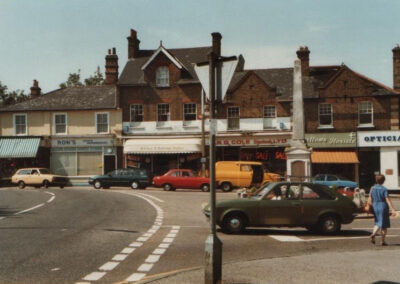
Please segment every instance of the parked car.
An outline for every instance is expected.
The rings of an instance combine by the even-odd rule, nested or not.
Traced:
[[[153,185],[159,187],[163,187],[166,191],[175,190],[176,188],[195,189],[200,189],[206,192],[210,190],[210,179],[206,177],[202,177],[198,176],[195,172],[189,169],[173,169],[168,171],[168,172],[161,176],[155,176],[153,179]]]
[[[280,175],[273,173],[267,171],[261,162],[251,161],[220,161],[216,163],[216,180],[218,185],[223,191],[227,192],[232,190],[233,188],[244,187],[250,188],[250,187],[254,186],[258,187],[267,182],[278,181],[280,180]]]
[[[11,178],[11,182],[14,184],[17,184],[18,188],[23,189],[27,185],[31,185],[37,187],[43,186],[43,187],[47,188],[50,186],[58,186],[62,188],[68,184],[68,178],[64,176],[55,175],[51,173],[49,169],[45,168],[23,168],[18,170]]]
[[[322,184],[326,185],[330,187],[336,187],[337,189],[341,188],[342,189],[346,187],[353,190],[354,188],[358,187],[358,183],[353,181],[351,181],[339,175],[329,174],[318,174],[311,180],[315,183]]]
[[[134,168],[126,168],[124,169],[118,169],[110,172],[104,175],[99,175],[89,178],[89,184],[93,185],[95,189],[105,188],[109,188],[112,186],[129,186],[133,189],[138,189],[142,188],[143,189],[150,185],[150,179],[146,169]]]
[[[304,227],[311,231],[319,232],[325,234],[333,234],[339,232],[341,228],[341,224],[347,224],[353,221],[357,209],[355,204],[348,198],[339,194],[335,191],[324,185],[311,183],[281,182],[274,182],[266,185],[254,196],[217,202],[216,205],[216,219],[217,225],[221,227],[224,232],[229,233],[241,233],[247,226],[258,227],[268,226],[281,227]],[[210,208],[208,204],[203,210],[204,214],[208,217],[210,216]]]

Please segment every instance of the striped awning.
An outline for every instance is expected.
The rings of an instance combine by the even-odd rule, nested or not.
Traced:
[[[32,158],[36,157],[40,143],[40,138],[28,137],[30,138],[0,138],[0,158]]]
[[[335,150],[329,151],[325,150],[314,150],[311,154],[311,159],[312,163],[322,163],[331,164],[329,163],[336,164],[336,163],[343,164],[350,164],[359,163],[359,161],[357,155],[354,151],[339,151]]]

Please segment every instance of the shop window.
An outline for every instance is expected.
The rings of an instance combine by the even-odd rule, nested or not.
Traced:
[[[276,109],[275,105],[268,105],[263,107],[263,127],[264,129],[275,128],[276,113]]]
[[[13,118],[14,126],[14,134],[17,135],[27,135],[27,114],[14,114],[14,120]]]
[[[169,85],[169,70],[167,66],[160,66],[162,67],[158,67],[156,71],[156,86],[159,87],[168,87]]]
[[[368,127],[373,126],[373,107],[372,103],[368,101],[363,101],[365,102],[360,102],[358,105],[359,122],[359,126],[363,127],[367,126]]]
[[[164,126],[166,122],[170,120],[170,115],[169,104],[158,104],[157,109],[157,127]]]
[[[95,119],[96,121],[96,132],[97,134],[104,133],[108,133],[109,131],[109,117],[108,113],[96,113]]]
[[[183,125],[186,126],[190,125],[192,122],[196,120],[196,104],[194,103],[185,103],[183,106]]]
[[[239,107],[228,107],[227,112],[227,119],[228,123],[227,128],[229,130],[235,130],[240,129],[240,120]]]
[[[321,103],[323,104],[319,104],[319,126],[320,128],[331,127],[333,126],[333,118],[332,105],[327,103]]]
[[[103,156],[101,152],[78,152],[77,155],[78,175],[98,175],[103,173]]]
[[[55,113],[53,117],[54,128],[53,132],[55,133],[53,134],[67,134],[67,115],[64,113]]]
[[[137,123],[139,123],[143,121],[143,105],[139,104],[134,104],[130,105],[130,122]]]
[[[55,174],[60,175],[71,176],[75,176],[77,175],[76,164],[76,153],[74,152],[52,152],[51,155],[50,161],[50,165],[51,171]]]

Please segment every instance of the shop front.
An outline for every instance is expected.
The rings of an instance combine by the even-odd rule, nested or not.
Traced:
[[[259,135],[247,136],[216,136],[217,157],[217,161],[232,161],[236,160],[247,161],[257,161],[262,162],[269,171],[280,174],[282,176],[286,176],[286,158],[285,149],[289,144],[289,139],[292,137],[288,134],[283,135],[269,135],[257,136]]]
[[[124,167],[133,167],[146,168],[151,176],[161,175],[172,169],[182,168],[191,169],[199,172],[201,168],[201,138],[196,138],[176,137],[172,138],[160,137],[155,137],[153,138],[135,138],[127,139],[124,143],[123,154],[124,152]]]
[[[113,170],[116,168],[117,160],[117,149],[114,137],[105,137],[101,138],[97,137],[79,138],[71,138],[52,138],[51,142],[50,161],[50,169],[56,174],[71,176],[87,176],[103,174]]]
[[[312,175],[321,174],[333,174],[342,176],[347,179],[359,182],[359,161],[356,149],[357,144],[356,141],[356,133],[351,132],[349,133],[321,133],[305,134],[305,139],[308,147],[312,148],[311,156],[312,170]]]
[[[374,176],[379,173],[384,174],[386,178],[384,185],[390,190],[400,190],[400,183],[399,179],[400,171],[400,130],[392,131],[388,130],[386,131],[361,131],[357,133],[357,141],[360,153],[362,153],[364,161],[369,167],[368,178],[369,176],[369,187],[374,184]]]

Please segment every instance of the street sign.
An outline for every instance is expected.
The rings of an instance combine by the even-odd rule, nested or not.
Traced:
[[[216,66],[216,93],[217,91],[216,97],[217,101],[221,101],[225,99],[226,92],[228,88],[238,63],[238,59],[235,55],[231,57],[221,57],[217,59]],[[203,63],[199,63],[194,66],[195,71],[206,95],[207,99],[210,99],[209,88],[209,65],[207,61]]]

